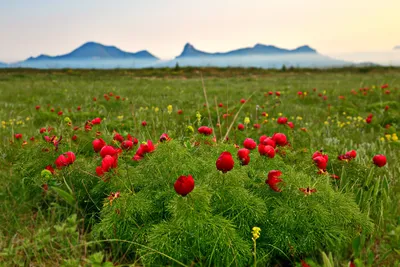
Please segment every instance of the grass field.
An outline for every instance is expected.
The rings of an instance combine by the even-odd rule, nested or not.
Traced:
[[[400,142],[398,138],[400,126],[400,70],[395,68],[318,70],[202,69],[182,68],[178,69],[120,70],[0,70],[0,202],[0,264],[7,266],[300,266],[400,266]],[[251,162],[246,165],[245,158],[236,154],[245,146]],[[221,152],[230,152],[232,158]]]

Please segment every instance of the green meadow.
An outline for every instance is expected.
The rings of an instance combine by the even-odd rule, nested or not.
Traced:
[[[324,266],[400,266],[400,94],[400,68],[355,68],[320,70],[305,69],[269,70],[254,69],[178,68],[172,69],[115,70],[54,70],[2,69],[0,75],[0,265],[5,266]],[[246,138],[252,138],[257,146],[248,152],[249,161],[246,166],[238,156],[238,150],[247,147]],[[191,175],[195,188],[185,185],[181,194],[176,185],[178,177]],[[266,136],[273,140],[272,150],[264,154]],[[220,158],[224,165],[234,163],[233,167],[223,171],[216,162]],[[212,132],[207,135],[198,130],[202,126],[210,127]],[[228,151],[233,157],[226,161],[219,156]],[[282,172],[278,177],[269,178],[273,169]],[[276,133],[286,136],[286,142],[281,142]],[[347,153],[354,149],[356,156]]]

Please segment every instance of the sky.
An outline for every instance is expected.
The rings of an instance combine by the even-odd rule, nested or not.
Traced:
[[[277,1],[265,0],[203,0],[199,1],[181,0],[67,0],[0,0],[0,62],[14,62],[41,54],[58,55],[67,53],[88,41],[93,41],[108,45],[114,45],[125,51],[134,52],[141,50],[146,50],[163,59],[173,58],[181,53],[185,43],[190,42],[198,49],[209,52],[221,52],[243,47],[253,46],[258,43],[268,44],[291,49],[306,44],[316,49],[322,54],[335,56],[342,55],[373,53],[392,50],[394,46],[400,45],[400,0],[281,0]]]

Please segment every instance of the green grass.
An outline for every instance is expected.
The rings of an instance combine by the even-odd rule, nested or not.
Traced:
[[[303,259],[311,266],[346,266],[351,259],[359,266],[400,266],[400,188],[398,180],[400,176],[400,141],[396,141],[400,125],[400,70],[395,68],[377,68],[317,70],[297,69],[286,71],[251,69],[181,69],[117,70],[0,70],[0,200],[0,263],[5,265],[96,266],[126,265],[143,266],[178,265],[191,266],[278,266],[299,265]],[[142,143],[150,139],[158,145],[138,163],[132,160],[137,148],[119,154],[117,168],[99,178],[94,170],[101,164],[101,157],[93,151],[92,141],[99,136],[116,148],[120,144],[113,140],[114,132],[135,137]],[[245,138],[253,138],[257,143],[261,135],[271,136],[277,132],[285,133],[291,145],[279,148],[273,159],[260,156],[255,148],[251,153],[249,166],[240,166],[234,143],[242,147]],[[71,165],[49,176],[43,170],[61,154],[73,150],[77,160]],[[338,180],[318,173],[310,156],[320,148],[329,155],[327,172],[340,176]],[[193,175],[196,188],[183,198],[174,191],[174,183],[180,175]],[[235,162],[233,170],[225,174],[217,171],[215,163],[222,151],[231,151]],[[265,183],[269,170],[282,170],[281,193],[273,191]],[[337,156],[353,149],[357,151],[357,158],[349,162],[339,161]],[[372,157],[377,154],[387,155],[387,165],[379,169],[372,162]],[[251,230],[254,226],[261,227],[260,238],[256,240],[257,254],[255,258]],[[44,135],[63,137],[56,152],[54,145],[43,140]],[[203,125],[213,127],[213,136],[201,136],[196,129]],[[100,116],[102,123],[85,132],[85,122]],[[294,130],[275,121],[282,115],[295,124]],[[165,143],[157,142],[164,131],[173,139]],[[316,188],[315,192],[306,197],[298,188]],[[244,131],[237,130],[237,124],[250,120]],[[108,198],[112,192],[120,192],[120,196],[111,202]],[[374,116],[370,125],[364,121],[371,112]],[[41,127],[52,127],[51,132],[39,133]],[[210,107],[205,106],[204,88]],[[24,135],[20,141],[14,137],[17,133]],[[298,91],[307,92],[305,96],[298,96]],[[389,84],[388,89],[380,89],[383,84]],[[365,95],[359,88],[368,88]],[[279,97],[269,91],[282,93]],[[107,102],[105,94],[112,95]],[[261,124],[258,130],[252,124]]]

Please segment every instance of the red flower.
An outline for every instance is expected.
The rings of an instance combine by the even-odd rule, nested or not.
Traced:
[[[272,136],[273,142],[274,140],[276,144],[280,146],[285,146],[287,143],[287,138],[285,134],[281,133],[276,133]]]
[[[304,260],[301,260],[301,267],[311,267],[311,266],[307,264]]]
[[[225,173],[233,169],[234,165],[234,161],[232,156],[230,152],[224,151],[226,152],[222,152],[216,162],[216,168],[224,173]]]
[[[53,108],[51,108],[50,111],[53,112],[56,110]]]
[[[264,135],[262,136],[261,136],[259,140],[260,142],[260,144],[262,144],[266,146],[268,145],[274,147],[272,148],[276,148],[276,142],[270,137]]]
[[[281,190],[278,186],[279,182],[280,183],[284,181],[280,178],[279,178],[282,174],[282,172],[278,170],[272,170],[268,173],[268,177],[266,181],[264,182],[269,185],[271,189],[277,192],[281,192]]]
[[[328,154],[324,154],[321,149],[320,151],[316,151],[312,156],[312,160],[313,159],[320,156],[324,158],[327,163],[329,159]]]
[[[249,150],[246,148],[241,148],[243,149],[239,149],[237,155],[240,161],[241,161],[241,165],[248,165],[249,161],[250,163],[250,158],[249,153],[250,155],[250,150]]]
[[[118,133],[116,132],[113,138],[113,140],[115,140],[121,143],[124,141],[124,137]]]
[[[106,147],[106,142],[101,138],[97,139],[96,139],[92,142],[93,148],[96,153],[100,151],[105,145]]]
[[[128,133],[127,138],[128,140],[133,142],[133,146],[134,145],[138,144],[138,139],[134,137],[133,137],[129,134]]]
[[[294,127],[294,123],[292,122],[288,122],[287,124],[292,130]]]
[[[389,106],[387,104],[384,109],[386,112],[389,108]]]
[[[74,153],[69,151],[61,155],[55,160],[55,164],[58,169],[60,169],[63,167],[70,165],[74,162],[76,158]]]
[[[303,96],[303,92],[302,91],[298,91],[297,94],[299,96]]]
[[[385,93],[386,94],[390,94],[390,90],[385,90],[384,94]]]
[[[177,111],[178,116],[179,115],[183,114],[183,111],[181,109]]]
[[[324,157],[320,156],[316,156],[318,157],[313,158],[313,160],[316,166],[321,170],[325,170],[327,166],[327,161]]]
[[[95,97],[93,97],[93,101],[97,101],[97,98]]]
[[[256,142],[252,139],[250,138],[246,138],[244,141],[243,146],[248,149],[251,150],[255,149],[257,146]]]
[[[142,121],[141,124],[143,127],[147,126],[147,122],[146,121]]]
[[[144,157],[138,154],[135,154],[132,159],[134,161],[139,161]]]
[[[49,170],[54,176],[55,171],[51,165],[49,165],[44,168],[47,170]]]
[[[150,153],[154,151],[155,149],[155,147],[150,139],[149,141],[148,139],[147,143],[144,143],[140,144],[139,148],[137,149],[136,154],[133,159],[134,160],[139,160],[143,158],[143,157],[146,153]]]
[[[275,156],[275,150],[272,146],[268,145],[259,144],[258,147],[258,151],[260,155],[264,156],[268,156],[270,158],[274,158]]]
[[[38,105],[34,108],[37,110],[41,109],[40,108],[40,106]]]
[[[275,91],[275,95],[279,97],[281,94],[278,90],[276,93]]]
[[[373,162],[376,166],[380,167],[384,167],[382,166],[386,165],[387,161],[386,156],[382,155],[383,154],[378,154],[373,157]]]
[[[57,114],[60,116],[63,114],[62,110],[61,112],[60,110]]]
[[[113,157],[109,155],[106,155],[103,159],[101,165],[102,168],[104,172],[108,172],[111,168],[116,168],[117,166],[117,157],[115,156]]]
[[[103,158],[108,155],[113,156],[115,156],[118,152],[118,150],[112,146],[106,145],[102,147],[100,151],[100,156]]]
[[[245,99],[241,99],[240,102],[241,103],[243,104],[247,101]]]
[[[102,167],[103,166],[97,166],[96,168],[96,172],[99,177],[103,176],[104,175],[104,171]]]
[[[315,189],[311,189],[308,187],[306,188],[299,188],[299,190],[303,192],[306,196],[309,195],[310,195],[315,192],[318,191],[314,188]]]
[[[94,125],[96,125],[101,123],[101,119],[98,117],[94,119],[90,122]]]
[[[40,128],[40,133],[42,133],[46,132],[46,128],[44,127],[42,128]]]
[[[78,140],[77,139],[77,135],[73,135],[71,139],[74,141]]]
[[[167,135],[169,134],[164,133],[160,136],[159,141],[162,142],[169,141],[172,139]]]
[[[201,134],[206,135],[211,135],[213,131],[212,128],[210,128],[206,126],[202,126],[198,128],[198,132]]]
[[[238,130],[242,131],[243,129],[244,131],[245,126],[242,124],[238,124]]]
[[[286,124],[288,120],[286,117],[280,117],[277,119],[277,123],[280,124]]]
[[[223,107],[223,103],[219,103],[218,107],[219,105],[219,107]]]
[[[347,156],[348,156],[353,159],[356,158],[357,154],[358,153],[354,150],[352,150],[345,153]]]
[[[19,133],[14,135],[15,139],[22,139],[22,134]]]
[[[330,177],[334,179],[338,179],[337,180],[341,178],[337,175],[333,174],[331,174]]]
[[[185,196],[191,192],[194,188],[195,185],[193,177],[190,175],[186,175],[188,176],[180,176],[176,181],[174,184],[174,188],[177,193],[184,197]]]
[[[260,124],[253,124],[253,128],[255,129],[259,129],[260,128]]]
[[[130,150],[133,146],[133,142],[129,140],[126,140],[121,143],[121,148],[125,150]]]
[[[381,87],[381,89],[385,89],[389,87],[389,85],[387,84],[383,84]]]
[[[369,124],[372,122],[372,117],[367,117],[366,119],[366,123]]]

